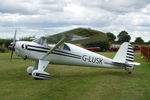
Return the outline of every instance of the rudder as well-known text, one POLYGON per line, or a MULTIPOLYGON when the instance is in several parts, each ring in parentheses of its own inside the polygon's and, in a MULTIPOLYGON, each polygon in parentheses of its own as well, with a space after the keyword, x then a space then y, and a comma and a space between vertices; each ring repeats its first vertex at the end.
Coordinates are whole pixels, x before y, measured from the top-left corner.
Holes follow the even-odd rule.
POLYGON ((114 61, 122 63, 131 62, 135 61, 134 60, 134 52, 133 48, 129 42, 124 42, 120 47, 118 51, 113 59, 114 61))

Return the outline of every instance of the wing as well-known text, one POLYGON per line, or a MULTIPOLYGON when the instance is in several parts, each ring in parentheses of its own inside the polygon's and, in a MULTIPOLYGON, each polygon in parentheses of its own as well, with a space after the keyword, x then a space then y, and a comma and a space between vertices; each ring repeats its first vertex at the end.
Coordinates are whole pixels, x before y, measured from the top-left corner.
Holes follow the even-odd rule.
POLYGON ((89 39, 91 37, 77 35, 75 34, 59 34, 51 36, 50 36, 46 39, 48 39, 48 43, 52 43, 55 44, 56 43, 63 38, 66 37, 66 41, 64 42, 76 42, 76 41, 89 39))
POLYGON ((90 41, 94 42, 97 41, 103 41, 107 40, 107 37, 105 33, 91 29, 79 28, 71 30, 64 32, 60 33, 50 36, 47 37, 48 41, 48 43, 52 43, 50 44, 54 43, 54 44, 56 43, 64 37, 67 37, 67 41, 66 42, 76 43, 80 43, 80 44, 84 43, 88 43, 90 41))

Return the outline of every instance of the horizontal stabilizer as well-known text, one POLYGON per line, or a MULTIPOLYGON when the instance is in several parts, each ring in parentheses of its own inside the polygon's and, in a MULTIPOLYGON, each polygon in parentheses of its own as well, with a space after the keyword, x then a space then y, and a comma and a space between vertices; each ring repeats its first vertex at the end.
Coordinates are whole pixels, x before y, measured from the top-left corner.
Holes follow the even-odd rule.
POLYGON ((135 62, 124 62, 126 63, 123 62, 113 61, 113 63, 120 64, 130 65, 134 65, 137 66, 142 64, 135 62))
POLYGON ((127 64, 132 65, 134 65, 137 66, 142 64, 135 62, 127 62, 127 64))

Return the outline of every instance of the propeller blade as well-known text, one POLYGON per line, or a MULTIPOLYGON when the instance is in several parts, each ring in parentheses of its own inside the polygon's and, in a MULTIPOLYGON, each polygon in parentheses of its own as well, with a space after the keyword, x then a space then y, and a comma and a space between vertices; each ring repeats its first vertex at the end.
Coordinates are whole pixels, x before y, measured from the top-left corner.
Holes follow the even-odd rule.
POLYGON ((14 50, 13 51, 14 47, 11 52, 11 56, 10 60, 12 61, 13 52, 14 50))
POLYGON ((15 30, 15 32, 13 40, 12 48, 10 60, 12 60, 13 53, 15 49, 16 40, 16 36, 17 30, 15 30))
POLYGON ((16 36, 17 30, 15 30, 15 32, 13 40, 13 46, 15 46, 16 40, 16 36))

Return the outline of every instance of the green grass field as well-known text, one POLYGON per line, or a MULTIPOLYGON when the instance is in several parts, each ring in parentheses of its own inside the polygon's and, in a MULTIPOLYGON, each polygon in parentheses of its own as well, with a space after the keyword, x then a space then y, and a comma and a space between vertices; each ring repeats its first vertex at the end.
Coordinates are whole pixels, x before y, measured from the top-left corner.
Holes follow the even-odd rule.
MULTIPOLYGON (((120 69, 107 69, 101 68, 81 67, 61 65, 49 65, 46 70, 48 72, 52 74, 53 75, 51 79, 47 80, 35 80, 25 72, 27 67, 33 64, 33 62, 29 60, 13 59, 11 63, 9 59, 10 55, 11 54, 5 53, 0 53, 0 100, 149 100, 150 98, 150 63, 146 62, 145 60, 140 58, 140 54, 136 53, 135 61, 136 59, 136 61, 141 63, 142 65, 135 68, 135 69, 131 75, 127 74, 128 73, 124 70, 120 69)), ((112 57, 116 54, 112 52, 107 52, 106 53, 102 53, 100 54, 110 57, 112 57)))

